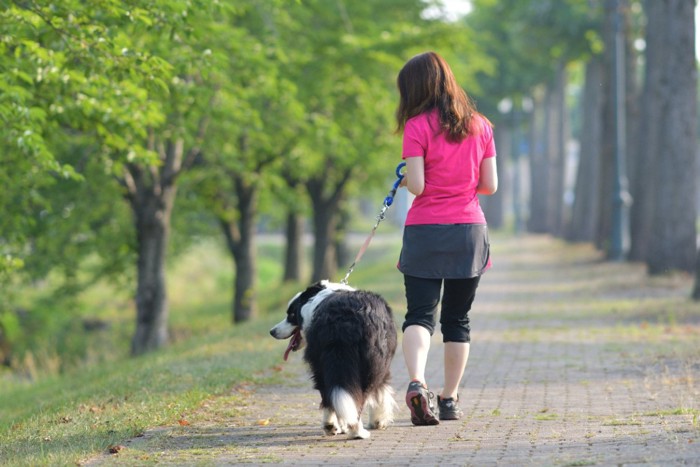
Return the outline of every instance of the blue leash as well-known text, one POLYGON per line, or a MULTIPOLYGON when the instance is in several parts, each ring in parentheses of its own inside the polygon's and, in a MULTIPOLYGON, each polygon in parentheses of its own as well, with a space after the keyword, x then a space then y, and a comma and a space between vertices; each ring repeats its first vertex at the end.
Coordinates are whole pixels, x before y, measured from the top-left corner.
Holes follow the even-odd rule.
POLYGON ((405 161, 398 164, 395 172, 397 177, 389 193, 385 198, 381 209, 376 218, 376 222, 371 232, 363 244, 353 262, 349 268, 344 278, 341 280, 341 284, 347 285, 349 277, 357 263, 358 263, 368 247, 381 221, 383 221, 387 210, 393 203, 393 201, 399 186, 405 175, 405 173, 401 171, 406 165, 405 161))

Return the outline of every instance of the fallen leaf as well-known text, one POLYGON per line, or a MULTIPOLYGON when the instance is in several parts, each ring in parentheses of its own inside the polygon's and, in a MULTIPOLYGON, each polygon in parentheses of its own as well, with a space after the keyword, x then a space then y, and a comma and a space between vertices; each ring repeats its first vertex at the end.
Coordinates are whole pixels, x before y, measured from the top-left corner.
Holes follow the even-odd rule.
POLYGON ((125 446, 121 445, 113 445, 109 447, 109 453, 112 454, 116 454, 125 449, 125 446))
POLYGON ((269 419, 261 419, 257 421, 257 425, 261 426, 265 426, 269 425, 270 421, 269 419))
POLYGON ((187 420, 183 419, 180 419, 178 422, 180 426, 189 426, 190 424, 187 420))

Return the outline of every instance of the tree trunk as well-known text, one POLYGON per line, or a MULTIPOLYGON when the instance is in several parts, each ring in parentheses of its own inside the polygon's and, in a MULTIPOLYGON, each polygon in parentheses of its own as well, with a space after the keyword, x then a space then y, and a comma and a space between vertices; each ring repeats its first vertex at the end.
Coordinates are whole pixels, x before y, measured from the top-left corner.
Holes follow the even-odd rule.
MULTIPOLYGON (((168 341, 168 308, 165 273, 165 261, 170 230, 170 221, 176 194, 176 178, 183 168, 184 142, 181 138, 160 142, 151 134, 149 141, 149 148, 158 152, 162 164, 158 167, 153 166, 145 167, 128 163, 121 183, 127 188, 127 198, 134 214, 137 239, 137 283, 136 300, 137 316, 135 333, 132 339, 131 352, 134 356, 163 347, 168 341)), ((195 151, 187 155, 186 164, 194 156, 195 151)))
POLYGON ((337 274, 338 264, 336 253, 335 242, 337 227, 339 205, 346 185, 352 175, 353 171, 349 168, 338 173, 331 167, 332 163, 329 158, 325 172, 307 181, 306 186, 311 199, 313 210, 314 241, 312 281, 334 278, 337 274), (331 181, 332 177, 336 181, 331 181))
MULTIPOLYGON (((631 32, 632 28, 632 19, 629 6, 623 4, 625 59, 625 80, 626 92, 625 101, 627 138, 626 143, 626 169, 625 180, 627 184, 628 203, 625 208, 628 223, 627 230, 627 260, 634 260, 638 258, 632 258, 632 237, 633 233, 632 210, 637 201, 632 186, 634 175, 639 173, 638 164, 642 150, 641 121, 641 110, 647 99, 646 94, 641 95, 641 70, 639 66, 641 55, 634 45, 636 38, 631 32)), ((649 46, 647 37, 647 48, 649 46)))
POLYGON ((324 279, 332 280, 337 274, 338 264, 336 254, 336 249, 333 240, 335 236, 337 220, 337 203, 328 203, 312 196, 314 233, 313 261, 312 282, 324 279))
POLYGON ((171 214, 176 191, 174 185, 162 190, 149 190, 142 188, 138 205, 132 205, 134 211, 137 234, 137 286, 136 297, 137 319, 135 333, 132 340, 131 351, 132 355, 139 355, 166 345, 168 341, 168 307, 165 276, 165 259, 169 235, 171 214))
POLYGON ((536 93, 534 97, 535 103, 534 107, 532 133, 532 141, 530 155, 530 204, 528 224, 528 231, 535 233, 545 233, 549 232, 547 215, 549 203, 548 196, 549 189, 548 162, 545 136, 548 130, 548 104, 546 95, 550 93, 545 91, 545 97, 540 93, 536 93))
POLYGON ((664 28, 662 11, 666 6, 660 1, 648 1, 644 3, 647 21, 645 57, 644 90, 641 105, 642 109, 639 124, 640 128, 631 173, 631 193, 634 200, 630 212, 630 236, 631 241, 629 259, 633 261, 646 261, 649 249, 652 224, 654 215, 654 202, 657 190, 654 172, 654 160, 661 155, 662 149, 659 144, 659 133, 657 129, 661 119, 659 90, 662 85, 663 69, 655 64, 663 60, 663 55, 668 52, 664 49, 667 39, 662 36, 664 28))
POLYGON ((334 245, 337 264, 341 266, 349 267, 352 260, 348 240, 347 231, 349 227, 351 218, 350 213, 346 206, 340 205, 337 218, 337 227, 335 230, 335 234, 332 240, 334 245))
POLYGON ((220 221, 229 249, 233 257, 235 265, 234 293, 232 309, 232 319, 234 323, 246 322, 257 314, 257 301, 256 297, 257 279, 257 271, 255 229, 257 206, 258 186, 254 183, 248 183, 240 177, 234 177, 234 183, 237 199, 237 205, 239 216, 237 221, 222 219, 220 221))
POLYGON ((548 100, 548 140, 547 149, 549 164, 547 174, 549 178, 548 185, 549 189, 548 198, 547 221, 548 231, 552 234, 559 237, 563 236, 564 230, 564 197, 567 155, 566 150, 567 135, 568 131, 565 92, 566 88, 567 76, 564 64, 561 60, 557 66, 556 73, 548 100))
POLYGON ((694 289, 693 287, 692 298, 696 301, 700 301, 700 250, 697 255, 696 263, 695 278, 694 289))
POLYGON ((597 228, 599 201, 599 188, 600 154, 602 127, 601 117, 602 113, 602 93, 600 87, 602 76, 602 69, 600 57, 594 57, 586 65, 584 92, 582 101, 583 111, 583 127, 581 133, 581 144, 571 221, 569 225, 567 239, 572 241, 593 242, 597 228))
MULTIPOLYGON (((185 143, 182 137, 174 136, 160 140, 151 129, 147 139, 147 148, 159 155, 160 165, 143 166, 137 164, 127 163, 119 181, 126 190, 125 196, 131 206, 137 233, 137 281, 136 302, 137 312, 136 327, 131 346, 131 355, 137 355, 160 348, 168 342, 168 304, 166 291, 165 262, 169 237, 171 217, 177 191, 176 182, 181 173, 189 169, 201 156, 201 149, 195 144, 185 154, 185 143)), ((208 118, 202 117, 199 122, 196 140, 201 141, 206 133, 208 118)))
POLYGON ((657 193, 654 199, 654 212, 647 261, 650 274, 659 274, 671 270, 695 271, 697 252, 696 221, 697 217, 695 176, 696 172, 697 104, 694 10, 694 2, 686 0, 664 0, 661 15, 663 30, 657 32, 665 39, 664 51, 658 63, 647 63, 647 66, 660 66, 663 74, 658 91, 660 105, 659 111, 662 118, 656 122, 654 130, 659 131, 659 146, 662 150, 655 155, 654 163, 657 193))
POLYGON ((297 212, 290 210, 287 215, 285 236, 286 240, 285 247, 285 258, 283 282, 293 281, 297 282, 301 280, 301 271, 303 248, 303 242, 304 224, 302 216, 297 212))
POLYGON ((603 68, 605 72, 602 80, 603 98, 602 125, 602 142, 600 151, 599 196, 598 216, 595 244, 598 249, 609 252, 611 245, 613 205, 613 187, 615 147, 616 138, 615 129, 615 105, 613 88, 615 84, 613 79, 615 44, 614 21, 613 10, 606 4, 606 17, 603 27, 603 38, 605 45, 603 68))
POLYGON ((137 285, 136 298, 137 316, 135 333, 132 339, 131 352, 133 356, 163 347, 168 341, 168 308, 165 273, 165 261, 170 230, 170 221, 176 194, 176 180, 181 171, 190 165, 198 153, 198 149, 193 149, 184 157, 184 142, 181 138, 169 139, 160 143, 152 133, 149 139, 149 149, 157 151, 162 163, 159 167, 151 166, 145 167, 133 164, 127 164, 124 177, 120 182, 125 186, 134 217, 137 234, 137 285))

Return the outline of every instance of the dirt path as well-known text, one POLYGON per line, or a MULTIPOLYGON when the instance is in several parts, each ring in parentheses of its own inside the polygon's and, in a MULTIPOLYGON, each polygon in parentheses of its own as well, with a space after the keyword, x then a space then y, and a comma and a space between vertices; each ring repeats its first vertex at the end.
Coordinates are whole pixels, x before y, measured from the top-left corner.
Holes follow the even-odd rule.
MULTIPOLYGON (((374 432, 368 441, 353 441, 322 435, 317 395, 312 390, 298 354, 281 371, 287 383, 273 387, 238 387, 228 396, 215 399, 189 418, 188 426, 151 430, 143 437, 129 442, 123 453, 99 458, 90 463, 111 465, 151 463, 181 465, 285 464, 308 465, 653 465, 700 465, 700 306, 687 300, 691 283, 688 277, 647 278, 639 265, 601 263, 589 246, 570 247, 543 236, 504 240, 495 250, 495 266, 483 279, 472 320, 472 350, 461 396, 465 418, 433 427, 412 427, 402 399, 408 382, 400 352, 394 361, 394 384, 400 409, 395 424, 385 431, 374 432)), ((435 391, 441 386, 442 343, 437 335, 430 355, 428 381, 435 391)))

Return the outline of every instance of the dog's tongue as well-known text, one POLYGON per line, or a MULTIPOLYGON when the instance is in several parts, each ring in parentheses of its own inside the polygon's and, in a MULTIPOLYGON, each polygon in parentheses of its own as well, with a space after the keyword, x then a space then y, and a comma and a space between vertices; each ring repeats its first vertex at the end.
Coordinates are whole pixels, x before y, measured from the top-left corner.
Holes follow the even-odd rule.
POLYGON ((291 337, 287 348, 284 354, 284 360, 287 361, 289 353, 296 350, 298 346, 299 341, 301 337, 299 328, 297 328, 294 333, 291 337))

